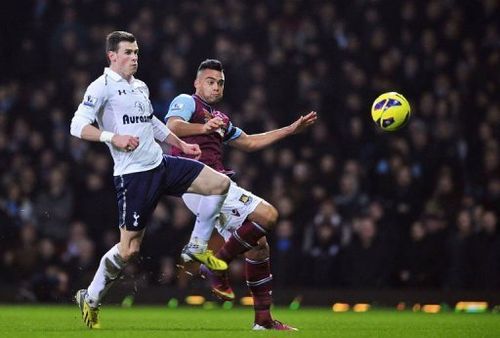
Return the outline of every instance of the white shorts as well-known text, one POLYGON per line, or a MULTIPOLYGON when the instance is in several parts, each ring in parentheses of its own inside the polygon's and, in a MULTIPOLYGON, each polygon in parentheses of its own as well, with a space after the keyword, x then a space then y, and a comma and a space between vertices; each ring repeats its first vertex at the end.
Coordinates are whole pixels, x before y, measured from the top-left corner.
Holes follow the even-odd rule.
MULTIPOLYGON (((215 226, 218 231, 224 238, 227 241, 233 232, 238 228, 239 228, 248 215, 251 214, 262 200, 263 199, 240 187, 233 181, 231 181, 230 187, 226 198, 224 202, 217 222, 215 226)), ((201 196, 193 193, 186 193, 181 196, 187 206, 195 215, 200 202, 201 196)))

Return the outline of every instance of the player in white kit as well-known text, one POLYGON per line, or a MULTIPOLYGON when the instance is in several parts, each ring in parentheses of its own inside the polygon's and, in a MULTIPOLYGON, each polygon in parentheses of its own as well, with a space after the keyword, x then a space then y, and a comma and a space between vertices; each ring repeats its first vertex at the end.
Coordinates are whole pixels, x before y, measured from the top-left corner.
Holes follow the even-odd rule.
POLYGON ((165 155, 157 141, 167 143, 196 158, 202 155, 199 146, 182 141, 154 116, 147 85, 134 77, 138 67, 138 47, 136 39, 130 32, 116 31, 107 36, 106 45, 109 68, 105 68, 103 75, 90 84, 71 122, 71 134, 84 140, 105 142, 109 148, 114 161, 114 178, 117 195, 119 215, 120 241, 103 256, 93 280, 87 289, 78 290, 75 299, 80 308, 84 322, 90 328, 100 328, 99 309, 101 300, 128 262, 138 254, 147 223, 160 197, 166 195, 180 196, 185 193, 196 193, 202 202, 196 212, 196 222, 189 242, 183 249, 182 256, 185 261, 196 260, 213 270, 222 271, 227 270, 227 264, 213 255, 206 247, 229 187, 229 178, 198 161, 165 155), (98 127, 91 125, 97 120, 98 127))

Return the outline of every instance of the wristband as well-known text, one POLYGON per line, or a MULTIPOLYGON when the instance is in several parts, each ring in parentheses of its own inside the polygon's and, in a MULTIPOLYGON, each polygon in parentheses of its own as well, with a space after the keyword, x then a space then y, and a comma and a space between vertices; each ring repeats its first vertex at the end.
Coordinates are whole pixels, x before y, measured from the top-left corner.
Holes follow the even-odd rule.
POLYGON ((100 142, 111 142, 113 137, 115 134, 111 132, 105 131, 103 131, 100 136, 99 138, 100 142))

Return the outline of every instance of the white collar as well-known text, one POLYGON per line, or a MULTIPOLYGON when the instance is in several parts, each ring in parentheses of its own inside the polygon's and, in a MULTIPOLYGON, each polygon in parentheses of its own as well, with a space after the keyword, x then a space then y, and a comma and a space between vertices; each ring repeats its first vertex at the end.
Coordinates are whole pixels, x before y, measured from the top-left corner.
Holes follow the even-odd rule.
MULTIPOLYGON (((114 71, 110 68, 109 67, 105 67, 104 70, 104 74, 105 74, 111 77, 114 81, 118 82, 120 81, 124 81, 129 82, 121 76, 121 75, 114 71)), ((129 83, 131 83, 135 80, 134 76, 131 76, 131 79, 129 83)))

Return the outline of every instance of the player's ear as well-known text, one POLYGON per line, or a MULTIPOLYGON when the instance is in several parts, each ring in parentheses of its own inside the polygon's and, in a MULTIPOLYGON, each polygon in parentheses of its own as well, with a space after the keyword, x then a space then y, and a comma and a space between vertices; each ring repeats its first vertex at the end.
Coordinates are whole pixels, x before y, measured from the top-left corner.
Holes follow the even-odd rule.
POLYGON ((110 63, 114 60, 116 59, 116 52, 112 51, 108 51, 107 54, 108 59, 110 63))

